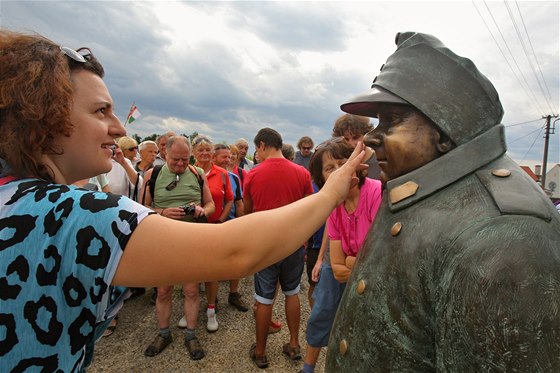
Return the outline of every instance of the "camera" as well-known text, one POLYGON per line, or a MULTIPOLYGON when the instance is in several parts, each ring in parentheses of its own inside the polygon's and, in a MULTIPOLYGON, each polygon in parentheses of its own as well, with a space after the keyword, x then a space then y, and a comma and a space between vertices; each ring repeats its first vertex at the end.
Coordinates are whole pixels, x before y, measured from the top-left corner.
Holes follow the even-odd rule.
POLYGON ((189 205, 187 206, 181 206, 183 210, 186 215, 194 215, 196 209, 194 205, 189 205))

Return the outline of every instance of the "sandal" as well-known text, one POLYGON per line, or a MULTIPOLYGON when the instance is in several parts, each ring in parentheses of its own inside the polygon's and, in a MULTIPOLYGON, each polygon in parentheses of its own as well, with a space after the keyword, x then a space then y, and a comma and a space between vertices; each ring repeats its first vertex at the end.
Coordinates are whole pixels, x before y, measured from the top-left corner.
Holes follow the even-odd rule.
POLYGON ((170 336, 166 338, 158 334, 154 340, 147 348, 144 352, 144 356, 152 357, 157 355, 163 351, 172 341, 172 337, 170 336))
POLYGON ((117 326, 117 320, 115 317, 110 323, 110 324, 106 329, 102 335, 102 337, 107 337, 113 334, 117 326))
POLYGON ((205 353, 201 346, 199 341, 197 337, 192 338, 194 339, 186 340, 185 338, 185 345, 189 353, 191 359, 194 360, 199 360, 205 357, 205 353))
POLYGON ((263 369, 267 368, 269 365, 269 363, 266 355, 264 355, 260 357, 256 356, 256 343, 254 343, 251 347, 249 353, 249 355, 252 360, 258 368, 263 369))
POLYGON ((291 343, 287 343, 283 345, 283 353, 293 361, 302 359, 301 358, 301 354, 300 347, 291 347, 290 344, 291 343))

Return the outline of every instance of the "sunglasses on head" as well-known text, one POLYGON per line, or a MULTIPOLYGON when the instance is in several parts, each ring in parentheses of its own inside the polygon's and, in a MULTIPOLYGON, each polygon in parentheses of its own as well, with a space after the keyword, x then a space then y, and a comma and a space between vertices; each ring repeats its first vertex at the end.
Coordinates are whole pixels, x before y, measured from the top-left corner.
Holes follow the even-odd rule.
POLYGON ((204 142, 211 144, 212 143, 210 139, 204 136, 198 136, 200 137, 195 138, 193 142, 192 143, 193 146, 196 146, 204 142))
POLYGON ((92 54, 89 48, 81 48, 77 50, 77 51, 68 47, 62 46, 60 46, 60 48, 61 52, 74 61, 82 63, 85 63, 91 58, 92 54), (86 53, 79 53, 83 51, 86 53))
POLYGON ((177 175, 176 173, 176 179, 169 183, 165 188, 166 190, 170 191, 174 189, 178 184, 180 178, 178 173, 177 175))

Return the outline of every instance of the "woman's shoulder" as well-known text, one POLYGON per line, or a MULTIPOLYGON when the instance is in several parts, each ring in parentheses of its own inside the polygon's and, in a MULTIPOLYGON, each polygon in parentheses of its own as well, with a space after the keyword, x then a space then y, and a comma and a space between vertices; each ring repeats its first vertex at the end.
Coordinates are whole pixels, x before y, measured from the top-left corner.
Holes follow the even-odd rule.
POLYGON ((378 191, 380 195, 381 194, 382 188, 382 184, 380 180, 374 179, 367 177, 366 177, 363 185, 361 189, 367 191, 371 193, 375 193, 375 195, 378 191))

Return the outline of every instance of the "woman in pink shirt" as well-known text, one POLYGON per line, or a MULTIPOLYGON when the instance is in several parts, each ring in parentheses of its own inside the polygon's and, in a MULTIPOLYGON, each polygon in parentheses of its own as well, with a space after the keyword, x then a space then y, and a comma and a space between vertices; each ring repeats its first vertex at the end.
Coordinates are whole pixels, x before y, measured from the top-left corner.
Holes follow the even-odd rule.
MULTIPOLYGON (((313 293, 314 304, 308 320, 306 333, 307 349, 304 361, 304 366, 300 373, 313 373, 322 347, 327 346, 330 333, 338 305, 342 296, 346 283, 351 272, 357 255, 373 222, 381 202, 382 187, 380 180, 370 179, 365 177, 366 172, 358 172, 359 183, 352 188, 344 201, 334 209, 327 221, 328 245, 322 244, 321 252, 330 250, 330 262, 328 252, 324 254, 325 260, 322 261, 318 282, 313 293)), ((324 142, 316 148, 313 157, 310 162, 310 172, 313 179, 318 188, 322 188, 326 181, 332 173, 346 163, 353 150, 353 146, 346 142, 342 136, 324 142)))
MULTIPOLYGON (((333 210, 327 221, 327 226, 330 243, 331 264, 335 278, 342 283, 346 283, 351 272, 357 255, 360 250, 381 203, 382 186, 380 181, 359 175, 360 181, 358 185, 352 188, 343 203, 333 210)), ((324 145, 332 149, 322 156, 323 161, 322 168, 326 177, 345 163, 354 148, 339 139, 339 143, 332 140, 330 145, 324 145), (339 152, 349 154, 341 160, 339 152)))

